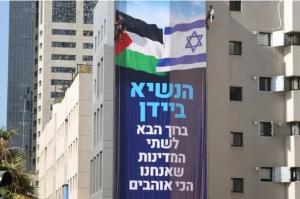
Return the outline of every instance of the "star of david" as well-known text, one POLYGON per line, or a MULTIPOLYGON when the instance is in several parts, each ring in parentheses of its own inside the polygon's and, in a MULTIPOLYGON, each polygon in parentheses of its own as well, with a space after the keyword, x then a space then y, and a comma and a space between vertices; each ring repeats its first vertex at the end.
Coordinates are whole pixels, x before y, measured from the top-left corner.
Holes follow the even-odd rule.
POLYGON ((188 36, 186 37, 187 41, 185 48, 191 48, 192 52, 194 53, 197 47, 203 46, 202 45, 201 40, 203 36, 204 35, 198 35, 196 31, 192 31, 194 32, 190 35, 192 36, 188 36), (196 44, 194 44, 195 42, 192 43, 192 39, 195 38, 196 38, 197 41, 196 44))

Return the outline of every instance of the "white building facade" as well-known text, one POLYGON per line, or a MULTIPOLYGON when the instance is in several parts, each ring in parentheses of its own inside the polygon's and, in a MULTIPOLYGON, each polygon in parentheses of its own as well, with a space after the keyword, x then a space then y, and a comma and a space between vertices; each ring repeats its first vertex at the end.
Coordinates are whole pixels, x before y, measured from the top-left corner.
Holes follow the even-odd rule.
POLYGON ((52 118, 46 125, 40 137, 40 146, 44 148, 38 155, 40 159, 38 166, 39 170, 38 176, 39 184, 38 197, 42 199, 61 199, 66 198, 64 192, 68 194, 68 198, 76 199, 89 198, 89 175, 90 169, 89 162, 91 150, 90 146, 91 144, 92 116, 91 112, 92 104, 92 94, 91 89, 86 89, 92 87, 92 77, 91 73, 79 73, 70 87, 66 92, 64 97, 61 102, 53 105, 52 118))
POLYGON ((65 91, 70 85, 74 76, 76 69, 79 64, 85 64, 92 65, 93 56, 93 33, 92 29, 93 17, 93 9, 96 3, 95 1, 39 1, 39 19, 38 42, 38 57, 37 62, 38 64, 36 85, 37 89, 36 113, 35 117, 36 133, 36 147, 33 148, 36 150, 36 158, 37 166, 36 171, 39 172, 39 164, 40 158, 38 154, 42 154, 45 149, 40 144, 40 138, 44 128, 47 123, 51 118, 51 114, 53 106, 64 94, 65 91))
POLYGON ((96 199, 103 198, 108 199, 113 197, 114 185, 113 187, 114 169, 113 163, 114 163, 114 118, 114 83, 115 79, 114 68, 114 11, 114 6, 115 2, 111 1, 99 1, 95 7, 94 16, 95 21, 93 30, 94 32, 94 47, 93 78, 93 105, 92 112, 93 116, 92 149, 91 163, 90 187, 91 199, 96 199))

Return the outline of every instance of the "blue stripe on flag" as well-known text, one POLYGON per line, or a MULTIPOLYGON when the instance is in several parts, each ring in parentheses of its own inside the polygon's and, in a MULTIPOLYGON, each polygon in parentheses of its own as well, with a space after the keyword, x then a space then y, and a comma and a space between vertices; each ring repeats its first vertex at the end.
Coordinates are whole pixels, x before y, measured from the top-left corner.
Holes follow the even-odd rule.
POLYGON ((171 66, 175 65, 184 64, 191 64, 199 62, 206 62, 206 53, 201 53, 203 54, 191 55, 186 55, 181 57, 173 58, 166 58, 160 59, 157 65, 159 67, 171 66))
POLYGON ((196 21, 191 23, 177 24, 173 27, 165 27, 164 34, 166 35, 173 34, 175 32, 179 31, 184 32, 182 31, 187 31, 191 30, 195 28, 202 28, 206 26, 206 24, 205 20, 198 20, 196 21))

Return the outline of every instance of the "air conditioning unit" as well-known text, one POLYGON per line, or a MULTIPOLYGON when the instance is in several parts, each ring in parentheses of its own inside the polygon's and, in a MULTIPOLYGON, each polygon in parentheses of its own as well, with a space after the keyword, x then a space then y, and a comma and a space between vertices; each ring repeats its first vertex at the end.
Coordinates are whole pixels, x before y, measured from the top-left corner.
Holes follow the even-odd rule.
POLYGON ((289 167, 274 167, 274 181, 277 182, 283 183, 287 183, 291 182, 291 168, 289 167))

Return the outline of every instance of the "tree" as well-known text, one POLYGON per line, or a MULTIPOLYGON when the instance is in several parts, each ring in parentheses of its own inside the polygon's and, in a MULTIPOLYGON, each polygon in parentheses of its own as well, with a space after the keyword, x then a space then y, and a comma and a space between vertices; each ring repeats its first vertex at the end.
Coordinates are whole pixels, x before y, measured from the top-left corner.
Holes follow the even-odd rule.
POLYGON ((25 153, 21 149, 16 147, 12 148, 8 148, 8 141, 11 137, 15 135, 15 130, 10 130, 0 129, 0 171, 9 171, 12 176, 12 184, 0 187, 0 195, 5 199, 16 199, 35 198, 36 193, 36 189, 33 185, 32 180, 26 172, 25 168, 26 158, 25 153))

